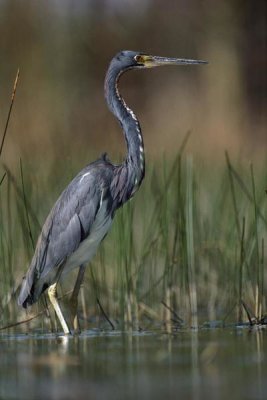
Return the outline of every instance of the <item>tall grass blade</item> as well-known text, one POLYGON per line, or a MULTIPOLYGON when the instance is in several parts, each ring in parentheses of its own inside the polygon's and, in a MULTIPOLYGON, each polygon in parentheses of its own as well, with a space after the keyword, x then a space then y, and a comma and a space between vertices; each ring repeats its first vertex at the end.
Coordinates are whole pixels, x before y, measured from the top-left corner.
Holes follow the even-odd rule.
POLYGON ((235 189, 232 172, 231 165, 228 153, 226 150, 225 154, 229 177, 231 192, 235 218, 236 226, 237 231, 239 240, 241 241, 241 230, 240 226, 238 209, 237 202, 236 194, 235 189))
POLYGON ((193 211, 193 206, 194 202, 193 197, 193 160, 191 156, 187 160, 186 198, 186 227, 187 249, 188 271, 189 299, 190 301, 191 315, 191 325, 194 329, 198 327, 197 302, 197 290, 196 279, 195 264, 194 241, 194 234, 193 211))
POLYGON ((25 189, 23 172, 22 161, 20 157, 20 171, 21 177, 22 189, 23 199, 26 216, 27 225, 28 235, 29 235, 32 246, 33 250, 34 248, 34 241, 31 228, 29 217, 28 207, 27 205, 28 203, 26 199, 25 189))
POLYGON ((0 181, 0 187, 4 181, 4 180, 7 175, 7 173, 5 172, 2 177, 0 181))
POLYGON ((254 175, 253 166, 251 163, 250 168, 251 175, 252 191, 253 196, 254 214, 254 232, 256 244, 256 278, 255 299, 255 314, 258 319, 261 313, 261 290, 260 292, 261 284, 260 259, 259 254, 259 248, 258 227, 258 217, 257 204, 256 195, 255 180, 254 175))
POLYGON ((17 86, 19 78, 19 74, 20 72, 18 68, 15 80, 12 94, 11 98, 11 102, 10 105, 6 122, 0 146, 0 157, 1 157, 5 140, 8 127, 11 114, 14 102, 17 86))
POLYGON ((242 225, 241 237, 240 248, 240 257, 239 274, 238 281, 239 279, 238 292, 238 299, 239 309, 238 322, 242 322, 242 317, 243 309, 242 305, 243 291, 243 268, 245 260, 245 245, 244 241, 245 235, 245 218, 243 218, 242 225))

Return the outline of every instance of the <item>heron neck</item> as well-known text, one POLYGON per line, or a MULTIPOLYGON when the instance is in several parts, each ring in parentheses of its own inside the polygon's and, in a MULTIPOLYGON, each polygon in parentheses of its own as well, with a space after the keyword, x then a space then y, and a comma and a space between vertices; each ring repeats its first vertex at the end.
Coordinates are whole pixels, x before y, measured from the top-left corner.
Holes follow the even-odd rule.
POLYGON ((107 72, 105 83, 105 92, 107 103, 111 111, 119 121, 122 127, 127 147, 127 156, 123 164, 131 174, 133 180, 136 187, 135 191, 140 185, 144 176, 145 168, 144 147, 142 134, 139 122, 133 111, 127 106, 118 89, 118 82, 122 72, 117 70, 117 72, 112 69, 107 72))

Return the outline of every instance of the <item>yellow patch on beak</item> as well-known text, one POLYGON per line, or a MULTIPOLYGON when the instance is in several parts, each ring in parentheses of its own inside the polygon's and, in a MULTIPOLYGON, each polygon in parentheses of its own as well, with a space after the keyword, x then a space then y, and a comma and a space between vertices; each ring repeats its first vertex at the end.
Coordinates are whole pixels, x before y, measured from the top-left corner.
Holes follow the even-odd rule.
POLYGON ((135 58, 136 62, 139 64, 144 66, 148 68, 151 67, 155 66, 155 63, 152 56, 148 55, 136 55, 135 58))

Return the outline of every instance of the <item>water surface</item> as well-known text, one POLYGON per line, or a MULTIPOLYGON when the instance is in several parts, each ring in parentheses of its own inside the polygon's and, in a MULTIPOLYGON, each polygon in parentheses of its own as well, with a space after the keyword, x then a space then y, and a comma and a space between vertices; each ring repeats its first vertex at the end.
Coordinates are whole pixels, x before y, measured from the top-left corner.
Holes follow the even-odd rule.
POLYGON ((197 331, 181 331, 172 335, 152 332, 141 333, 103 332, 96 330, 87 331, 78 337, 72 337, 66 341, 55 335, 0 335, 0 399, 41 399, 110 399, 267 399, 267 329, 262 329, 232 328, 230 329, 209 329, 197 331))

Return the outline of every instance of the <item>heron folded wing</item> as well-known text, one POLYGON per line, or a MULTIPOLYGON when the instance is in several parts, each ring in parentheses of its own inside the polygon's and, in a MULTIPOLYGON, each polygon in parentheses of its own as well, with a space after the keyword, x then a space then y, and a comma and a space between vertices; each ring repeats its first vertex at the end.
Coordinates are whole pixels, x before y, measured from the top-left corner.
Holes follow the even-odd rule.
POLYGON ((36 256, 34 262, 38 277, 44 276, 51 270, 60 265, 78 248, 80 244, 89 234, 102 201, 103 195, 106 191, 109 170, 102 167, 106 174, 105 178, 93 164, 91 164, 77 175, 61 195, 47 218, 38 241, 36 248, 36 256))
POLYGON ((105 161, 100 160, 89 165, 79 173, 62 193, 48 216, 40 234, 32 261, 22 285, 19 304, 31 304, 36 301, 41 293, 49 286, 57 280, 62 267, 64 268, 65 261, 74 253, 83 241, 87 238, 94 223, 97 213, 101 206, 104 195, 109 185, 113 167, 105 161))

